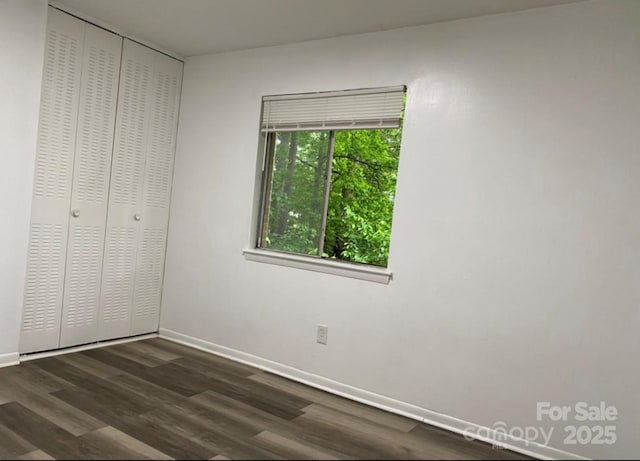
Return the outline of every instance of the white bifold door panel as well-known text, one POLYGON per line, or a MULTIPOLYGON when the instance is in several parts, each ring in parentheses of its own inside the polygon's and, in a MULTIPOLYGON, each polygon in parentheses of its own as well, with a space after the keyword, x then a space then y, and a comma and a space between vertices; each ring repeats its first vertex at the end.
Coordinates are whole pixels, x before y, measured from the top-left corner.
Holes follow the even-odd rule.
POLYGON ((47 34, 36 159, 25 292, 20 351, 27 352, 57 348, 59 344, 60 325, 67 246, 67 237, 80 91, 85 24, 66 14, 50 9, 47 27, 47 34))
POLYGON ((51 349, 94 341, 97 334, 97 310, 100 288, 104 235, 122 38, 49 7, 43 83, 27 271, 27 278, 20 351, 27 352, 51 349))
POLYGON ((60 348, 95 341, 98 333, 98 316, 106 220, 108 202, 116 107, 122 45, 122 38, 105 30, 86 24, 82 75, 70 211, 69 231, 66 264, 66 271, 60 339, 60 348))
POLYGON ((28 353, 157 331, 161 298, 182 69, 181 62, 50 7, 49 11, 38 137, 20 352, 28 353))
POLYGON ((151 109, 152 77, 155 53, 146 47, 135 46, 128 40, 124 43, 114 146, 105 249, 103 281, 100 303, 100 320, 99 339, 107 339, 121 337, 129 335, 131 323, 131 312, 135 277, 139 222, 135 220, 135 214, 141 212, 137 205, 141 202, 144 173, 146 148, 148 136, 148 121, 151 109))
POLYGON ((182 71, 182 63, 125 38, 123 52, 113 157, 102 288, 100 303, 100 322, 99 339, 103 340, 157 331, 164 266, 178 110, 182 71))
POLYGON ((183 63, 156 52, 153 80, 149 134, 147 145, 142 201, 139 205, 141 210, 136 272, 136 280, 134 293, 131 332, 132 336, 158 330, 164 270, 176 137, 183 63))

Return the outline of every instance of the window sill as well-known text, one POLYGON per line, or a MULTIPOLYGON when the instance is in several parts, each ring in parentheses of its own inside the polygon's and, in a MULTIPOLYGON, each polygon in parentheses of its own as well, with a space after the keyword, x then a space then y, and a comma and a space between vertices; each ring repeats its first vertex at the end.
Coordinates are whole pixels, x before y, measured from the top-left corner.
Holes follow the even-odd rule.
POLYGON ((278 265, 342 276, 384 284, 388 284, 392 277, 392 273, 389 269, 330 260, 257 249, 244 249, 243 253, 246 260, 278 265))

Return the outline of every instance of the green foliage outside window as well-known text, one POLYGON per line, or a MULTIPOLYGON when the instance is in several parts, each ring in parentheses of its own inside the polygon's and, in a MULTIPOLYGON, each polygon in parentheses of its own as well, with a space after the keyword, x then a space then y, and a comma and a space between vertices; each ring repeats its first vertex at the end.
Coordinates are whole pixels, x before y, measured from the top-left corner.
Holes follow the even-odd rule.
POLYGON ((273 150, 270 160, 270 182, 265 189, 268 206, 263 210, 262 247, 294 253, 304 254, 387 267, 400 146, 401 129, 369 129, 365 130, 287 132, 271 133, 273 150), (328 163, 331 156, 329 193, 326 208, 326 228, 322 240, 322 226, 325 213, 326 178, 329 171, 328 163), (333 156, 330 151, 333 134, 333 156))

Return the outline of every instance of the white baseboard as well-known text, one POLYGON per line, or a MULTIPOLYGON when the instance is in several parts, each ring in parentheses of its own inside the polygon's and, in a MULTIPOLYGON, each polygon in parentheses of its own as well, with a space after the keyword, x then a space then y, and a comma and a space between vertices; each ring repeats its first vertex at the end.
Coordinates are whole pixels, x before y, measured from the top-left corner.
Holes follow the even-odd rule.
POLYGON ((15 352, 16 353, 12 353, 0 354, 0 368, 19 364, 20 360, 19 353, 15 352))
POLYGON ((276 362, 170 330, 161 328, 159 332, 160 337, 165 339, 201 350, 267 371, 272 373, 322 390, 352 400, 389 412, 397 414, 463 435, 472 435, 477 439, 520 453, 540 459, 588 459, 581 456, 558 449, 506 435, 497 433, 493 429, 485 427, 434 411, 390 398, 310 373, 276 362))
POLYGON ((71 347, 43 352, 26 354, 19 357, 19 362, 23 362, 72 353, 77 352, 121 344, 148 339, 158 337, 158 333, 151 333, 142 335, 98 342, 84 345, 71 347))

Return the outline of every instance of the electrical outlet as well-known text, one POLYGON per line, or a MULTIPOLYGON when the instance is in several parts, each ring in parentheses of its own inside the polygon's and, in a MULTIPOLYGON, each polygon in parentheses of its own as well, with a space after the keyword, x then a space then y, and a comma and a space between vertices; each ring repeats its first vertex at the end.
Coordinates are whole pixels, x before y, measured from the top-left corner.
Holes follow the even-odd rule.
POLYGON ((326 345, 328 340, 328 326, 324 325, 318 325, 317 328, 317 343, 321 344, 326 345))

